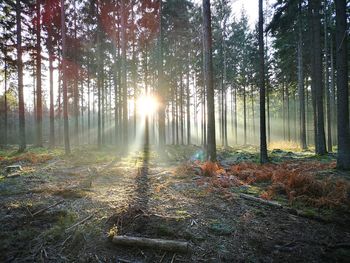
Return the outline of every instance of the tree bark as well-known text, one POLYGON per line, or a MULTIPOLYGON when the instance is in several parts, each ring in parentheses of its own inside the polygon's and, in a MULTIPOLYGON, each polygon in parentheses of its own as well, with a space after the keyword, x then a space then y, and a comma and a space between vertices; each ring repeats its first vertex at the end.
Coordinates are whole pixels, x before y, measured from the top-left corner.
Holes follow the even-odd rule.
POLYGON ((158 122, 159 142, 159 146, 162 147, 166 144, 165 117, 166 101, 166 96, 164 84, 163 61, 163 29, 162 16, 163 12, 162 0, 159 0, 160 3, 159 8, 159 25, 158 48, 158 87, 159 99, 158 118, 158 122))
POLYGON ((22 51, 22 44, 21 17, 21 12, 22 10, 20 0, 16 0, 16 16, 17 38, 17 58, 18 80, 18 88, 19 110, 19 152, 23 152, 24 151, 26 147, 25 126, 25 114, 24 110, 23 87, 23 74, 22 51))
POLYGON ((301 1, 299 1, 298 32, 298 90, 299 104, 300 110, 299 110, 300 132, 300 146, 303 151, 307 148, 306 139, 306 133, 305 112, 305 102, 304 85, 303 64, 303 43, 302 30, 301 9, 301 1))
POLYGON ((349 104, 348 77, 347 43, 347 39, 346 4, 346 0, 335 0, 336 8, 336 58, 337 80, 337 96, 338 100, 337 111, 338 133, 338 145, 337 168, 339 169, 350 170, 350 141, 349 118, 349 104))
POLYGON ((43 145, 42 130, 42 113, 43 115, 42 106, 42 95, 41 74, 41 11, 41 0, 36 0, 36 19, 37 17, 36 26, 36 71, 37 101, 36 115, 37 115, 36 119, 37 123, 36 132, 36 138, 37 136, 36 145, 38 147, 42 147, 43 145))
POLYGON ((264 54, 263 25, 263 1, 259 0, 259 65, 259 69, 260 99, 260 163, 264 163, 268 162, 267 148, 266 139, 266 126, 265 103, 265 72, 264 74, 265 68, 264 54))
POLYGON ((126 30, 127 23, 126 14, 126 7, 125 0, 121 0, 121 47, 122 51, 121 58, 121 80, 123 96, 123 144, 124 150, 127 150, 128 146, 128 103, 127 98, 128 100, 127 89, 127 84, 126 51, 127 47, 126 30))
POLYGON ((315 86, 316 108, 317 127, 316 144, 316 153, 320 155, 326 154, 325 134, 324 127, 324 116, 323 99, 322 66, 320 41, 321 37, 320 36, 321 32, 320 27, 320 4, 321 4, 319 0, 311 0, 313 12, 312 20, 313 22, 313 40, 314 69, 314 73, 313 77, 315 80, 315 86))
POLYGON ((66 31, 65 24, 65 13, 64 0, 61 0, 61 23, 62 45, 62 70, 63 92, 63 104, 64 130, 64 137, 65 153, 66 155, 70 154, 70 149, 69 132, 68 111, 68 99, 67 92, 66 71, 66 36, 65 29, 66 31))
POLYGON ((48 30, 48 49, 49 55, 48 53, 49 59, 49 77, 50 97, 50 128, 49 145, 50 147, 54 147, 55 143, 55 134, 54 115, 54 105, 53 86, 53 57, 52 38, 52 26, 50 22, 49 21, 48 30))
POLYGON ((212 51, 212 38, 211 21, 210 0, 203 0, 203 31, 204 53, 204 64, 205 80, 205 84, 207 92, 207 111, 208 125, 207 129, 208 133, 207 138, 207 158, 211 161, 216 161, 216 150, 215 127, 215 112, 214 97, 213 74, 212 51))

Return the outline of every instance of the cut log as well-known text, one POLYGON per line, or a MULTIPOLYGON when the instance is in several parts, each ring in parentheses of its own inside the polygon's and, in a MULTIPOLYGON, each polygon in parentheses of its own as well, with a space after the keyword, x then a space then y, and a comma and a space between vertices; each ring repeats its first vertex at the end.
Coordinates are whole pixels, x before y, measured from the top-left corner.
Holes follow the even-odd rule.
POLYGON ((240 194, 240 197, 244 199, 257 202, 261 203, 274 207, 278 208, 282 208, 284 207, 280 204, 276 202, 270 201, 260 198, 245 194, 240 194))
POLYGON ((327 219, 320 216, 315 215, 307 214, 304 212, 303 211, 288 207, 282 205, 276 202, 272 201, 270 201, 260 198, 245 194, 240 194, 240 197, 247 200, 254 201, 260 203, 276 208, 280 209, 290 214, 292 214, 301 217, 317 221, 319 222, 328 223, 331 221, 327 219))
POLYGON ((145 247, 150 248, 171 251, 183 252, 185 253, 189 251, 189 243, 187 242, 177 241, 173 240, 155 239, 139 237, 123 236, 121 236, 115 235, 112 240, 113 243, 118 245, 129 246, 145 247))
POLYGON ((22 171, 22 169, 21 165, 9 165, 11 166, 6 166, 5 169, 6 173, 8 173, 16 171, 22 171))

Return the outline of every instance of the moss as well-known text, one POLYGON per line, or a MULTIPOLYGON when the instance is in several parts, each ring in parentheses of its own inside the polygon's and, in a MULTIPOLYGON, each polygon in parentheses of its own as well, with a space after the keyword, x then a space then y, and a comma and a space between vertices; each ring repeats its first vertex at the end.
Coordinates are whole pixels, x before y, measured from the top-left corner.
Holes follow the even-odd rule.
POLYGON ((156 233, 161 236, 166 236, 171 237, 175 236, 175 230, 170 227, 166 225, 162 224, 158 225, 157 224, 155 231, 156 229, 156 233))
POLYGON ((209 230, 215 234, 218 235, 230 235, 234 230, 235 229, 231 226, 224 223, 218 222, 212 222, 209 226, 209 230))
POLYGON ((73 225, 76 219, 76 216, 72 213, 64 212, 59 216, 57 221, 51 228, 46 231, 45 230, 44 236, 50 240, 58 240, 62 239, 65 234, 65 230, 70 226, 73 225))

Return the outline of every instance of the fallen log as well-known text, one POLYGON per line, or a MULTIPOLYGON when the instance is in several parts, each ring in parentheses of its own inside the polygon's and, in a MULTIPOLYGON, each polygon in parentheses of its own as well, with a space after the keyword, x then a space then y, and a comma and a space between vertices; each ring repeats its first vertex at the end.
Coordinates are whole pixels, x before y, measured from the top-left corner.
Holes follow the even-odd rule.
POLYGON ((240 196, 242 198, 248 200, 257 202, 261 203, 274 207, 278 208, 282 208, 284 207, 280 204, 276 202, 270 201, 260 198, 245 194, 241 193, 240 196))
POLYGON ((123 236, 115 235, 112 240, 113 243, 118 245, 144 247, 158 249, 170 251, 184 252, 185 253, 189 251, 189 243, 187 242, 171 240, 157 239, 155 239, 139 237, 123 236))
POLYGON ((313 220, 324 223, 328 223, 331 221, 327 219, 320 216, 308 214, 300 210, 284 206, 278 203, 273 201, 269 201, 264 199, 241 193, 240 196, 242 198, 248 200, 253 201, 267 205, 271 206, 272 207, 280 209, 290 214, 301 217, 313 220))

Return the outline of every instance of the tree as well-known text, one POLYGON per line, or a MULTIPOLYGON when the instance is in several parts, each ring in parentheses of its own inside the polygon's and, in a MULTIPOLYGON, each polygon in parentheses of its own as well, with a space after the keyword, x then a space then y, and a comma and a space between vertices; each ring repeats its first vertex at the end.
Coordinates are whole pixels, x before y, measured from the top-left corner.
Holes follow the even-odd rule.
POLYGON ((17 59, 18 81, 18 88, 19 110, 19 152, 23 152, 24 151, 26 147, 25 124, 24 102, 23 95, 23 73, 22 50, 22 42, 21 13, 21 9, 22 11, 20 0, 16 0, 16 13, 17 35, 17 59))
POLYGON ((123 96, 123 138, 124 148, 127 149, 128 143, 128 103, 127 98, 128 100, 127 87, 127 70, 126 63, 127 41, 126 35, 127 19, 126 5, 125 1, 127 0, 121 0, 121 47, 122 51, 121 58, 121 80, 123 96))
POLYGON ((322 67, 322 59, 320 42, 321 38, 320 36, 321 32, 320 19, 320 4, 321 4, 319 0, 310 0, 312 11, 312 16, 313 46, 312 44, 313 52, 313 58, 312 58, 314 66, 312 77, 314 86, 314 91, 316 103, 316 138, 316 153, 322 155, 326 153, 326 147, 324 125, 324 118, 323 95, 322 67))
POLYGON ((212 40, 211 19, 210 0, 203 0, 203 36, 204 58, 204 77, 205 85, 207 93, 207 122, 208 120, 207 129, 207 156, 210 161, 216 161, 216 149, 215 126, 215 113, 214 96, 213 75, 212 52, 212 40))
POLYGON ((69 132, 68 111, 68 105, 67 86, 67 82, 66 78, 67 70, 66 62, 67 64, 66 57, 66 48, 65 17, 65 13, 64 0, 61 0, 61 23, 62 45, 62 71, 63 93, 63 106, 64 128, 64 139, 65 151, 66 155, 70 154, 70 149, 69 132))
POLYGON ((265 103, 265 75, 264 71, 265 69, 264 60, 264 56, 263 21, 263 5, 262 0, 259 0, 259 63, 259 77, 260 83, 259 81, 260 89, 260 163, 264 163, 268 162, 267 150, 266 137, 266 126, 265 103))
POLYGON ((300 122, 300 143, 301 149, 305 150, 307 148, 306 137, 306 132, 305 111, 305 102, 304 89, 303 58, 303 46, 302 25, 301 5, 302 1, 300 0, 299 1, 298 23, 298 48, 297 52, 298 60, 298 94, 299 98, 300 116, 299 118, 300 122))
POLYGON ((36 118, 37 123, 36 132, 36 146, 41 147, 43 146, 42 129, 43 129, 42 124, 42 112, 43 114, 42 105, 42 98, 41 69, 41 0, 36 0, 36 81, 37 101, 36 99, 37 104, 36 111, 37 109, 36 118))
POLYGON ((338 102, 337 109, 338 131, 338 145, 337 168, 339 169, 350 170, 350 140, 349 117, 348 80, 347 39, 348 32, 347 34, 346 0, 335 0, 336 8, 336 59, 337 81, 337 94, 338 102))
POLYGON ((165 120, 165 111, 166 107, 165 102, 166 104, 165 95, 166 97, 164 83, 163 78, 164 80, 163 65, 163 39, 162 24, 163 26, 162 19, 162 0, 159 0, 159 26, 158 47, 158 83, 159 101, 160 99, 158 112, 159 130, 159 143, 160 147, 164 146, 166 142, 165 120))

